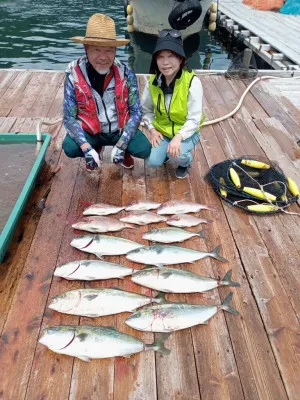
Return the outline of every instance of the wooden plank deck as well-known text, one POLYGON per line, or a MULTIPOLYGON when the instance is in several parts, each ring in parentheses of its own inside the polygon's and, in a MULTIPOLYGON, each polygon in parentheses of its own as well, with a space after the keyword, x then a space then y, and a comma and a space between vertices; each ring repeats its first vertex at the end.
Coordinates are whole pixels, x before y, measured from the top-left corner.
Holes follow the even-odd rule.
MULTIPOLYGON (((177 181, 171 166, 145 170, 143 161, 137 161, 133 170, 122 170, 109 163, 109 150, 105 151, 105 162, 99 173, 86 174, 83 160, 69 160, 60 149, 64 131, 61 125, 44 129, 54 136, 47 154, 47 161, 4 262, 0 267, 0 398, 5 400, 34 399, 135 399, 196 399, 247 399, 298 399, 300 388, 300 299, 299 295, 300 235, 299 216, 283 214, 268 216, 249 215, 221 201, 203 178, 210 166, 225 159, 246 154, 263 155, 278 162, 280 167, 300 185, 300 150, 297 142, 300 138, 300 106, 295 100, 300 93, 300 81, 281 80, 260 82, 251 89, 238 113, 230 119, 202 129, 189 179, 177 181), (96 360, 88 363, 52 352, 37 342, 43 327, 59 324, 92 324, 115 327, 151 343, 155 335, 135 331, 123 324, 127 314, 94 319, 63 315, 46 308, 52 297, 64 291, 84 287, 104 287, 118 285, 122 288, 143 293, 150 293, 126 279, 87 283, 67 281, 52 277, 55 266, 64 262, 88 257, 68 244, 75 235, 70 224, 78 219, 86 205, 99 201, 119 205, 138 199, 165 201, 172 198, 215 204, 218 213, 204 211, 200 214, 214 220, 208 230, 206 243, 194 237, 182 245, 206 251, 221 243, 228 265, 208 259, 181 267, 206 275, 221 276, 231 267, 235 281, 241 282, 241 288, 234 289, 233 307, 240 311, 240 317, 220 312, 207 324, 176 332, 169 337, 167 345, 172 351, 168 357, 149 351, 127 358, 96 360), (43 211, 36 207, 48 189, 50 189, 43 211)), ((0 132, 34 132, 38 118, 56 119, 60 117, 63 91, 63 72, 0 70, 0 132)), ((245 88, 244 82, 227 80, 223 76, 201 75, 204 92, 204 109, 207 119, 216 118, 233 110, 245 88)), ((172 300, 214 304, 223 301, 228 291, 225 287, 203 294, 167 296, 172 300)), ((141 233, 149 228, 122 232, 123 237, 142 242, 141 233)), ((105 258, 139 268, 123 256, 105 258)), ((300 207, 295 203, 289 210, 300 213, 300 207)), ((141 88, 146 77, 139 76, 141 88)))
POLYGON ((261 11, 243 4, 242 0, 219 0, 219 8, 220 12, 230 18, 230 29, 236 29, 237 32, 244 29, 249 31, 249 37, 257 37, 258 41, 249 41, 246 44, 256 52, 273 67, 277 69, 283 69, 290 64, 295 64, 299 69, 300 63, 300 16, 282 14, 278 12, 266 11, 261 11), (271 46, 272 51, 269 55, 269 48, 265 45, 261 47, 262 42, 271 46), (273 55, 275 49, 276 56, 273 55), (290 62, 283 62, 289 60, 290 62))

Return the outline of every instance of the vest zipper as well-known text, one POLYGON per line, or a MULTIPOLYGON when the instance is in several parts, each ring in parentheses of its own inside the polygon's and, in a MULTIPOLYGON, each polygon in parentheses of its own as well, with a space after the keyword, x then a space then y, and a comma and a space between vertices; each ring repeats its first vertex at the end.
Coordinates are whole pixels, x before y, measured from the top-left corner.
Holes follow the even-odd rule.
POLYGON ((109 119, 107 114, 107 110, 105 104, 105 103, 102 98, 101 99, 103 106, 106 118, 109 125, 109 133, 111 133, 111 123, 109 119))
POLYGON ((164 98, 164 103, 166 112, 168 116, 169 121, 172 123, 172 133, 173 137, 175 136, 174 129, 174 123, 170 118, 170 113, 169 113, 171 106, 172 99, 173 97, 173 93, 172 93, 170 101, 168 111, 167 109, 165 99, 165 95, 164 98))
POLYGON ((161 94, 159 94, 158 97, 157 105, 157 109, 160 114, 161 116, 162 114, 162 113, 160 109, 161 99, 161 94))

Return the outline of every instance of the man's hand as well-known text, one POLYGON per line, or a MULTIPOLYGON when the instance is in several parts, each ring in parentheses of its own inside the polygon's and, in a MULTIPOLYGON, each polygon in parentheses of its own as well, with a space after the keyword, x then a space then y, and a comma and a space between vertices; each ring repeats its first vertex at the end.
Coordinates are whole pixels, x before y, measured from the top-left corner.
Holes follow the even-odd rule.
POLYGON ((88 166, 92 169, 98 168, 100 165, 100 161, 98 153, 90 146, 83 150, 83 151, 86 162, 88 166))
POLYGON ((119 148, 115 146, 114 146, 111 153, 111 162, 115 164, 119 164, 119 163, 123 162, 125 154, 125 150, 119 148))
POLYGON ((181 153, 181 145, 182 137, 180 134, 176 134, 175 136, 170 142, 168 146, 167 151, 173 158, 179 157, 181 153))
POLYGON ((149 130, 150 134, 150 141, 153 147, 155 147, 160 144, 161 140, 165 140, 164 139, 163 135, 154 128, 153 128, 149 130))

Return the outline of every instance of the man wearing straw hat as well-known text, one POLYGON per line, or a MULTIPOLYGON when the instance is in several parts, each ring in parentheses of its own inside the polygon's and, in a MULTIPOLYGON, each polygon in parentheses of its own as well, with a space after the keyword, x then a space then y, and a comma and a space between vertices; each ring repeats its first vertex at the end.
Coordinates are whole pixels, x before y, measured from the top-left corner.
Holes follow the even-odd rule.
POLYGON ((70 63, 67 69, 65 82, 63 111, 64 123, 67 133, 62 145, 64 151, 67 156, 72 158, 79 157, 85 157, 87 170, 92 171, 100 166, 100 156, 104 146, 112 146, 111 161, 126 168, 133 168, 134 161, 132 156, 143 159, 147 158, 151 151, 151 144, 143 133, 138 129, 142 115, 136 76, 130 68, 115 58, 116 47, 125 45, 130 41, 116 37, 115 24, 111 18, 102 14, 93 14, 87 24, 85 37, 71 37, 73 41, 84 45, 86 55, 70 63))

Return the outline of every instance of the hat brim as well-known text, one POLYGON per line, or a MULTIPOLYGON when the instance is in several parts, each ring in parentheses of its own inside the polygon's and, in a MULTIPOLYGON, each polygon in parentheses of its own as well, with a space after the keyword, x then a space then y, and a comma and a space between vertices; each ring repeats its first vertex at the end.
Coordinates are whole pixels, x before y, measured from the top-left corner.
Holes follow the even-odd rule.
POLYGON ((153 55, 154 55, 160 51, 165 50, 171 51, 184 58, 185 59, 186 59, 186 55, 185 54, 182 46, 177 43, 173 40, 169 40, 165 39, 165 40, 160 41, 157 42, 153 55))
POLYGON ((112 47, 116 47, 123 46, 127 45, 130 41, 131 40, 124 39, 120 39, 116 38, 115 40, 110 40, 94 38, 88 38, 77 36, 75 37, 71 37, 70 39, 74 42, 79 43, 85 45, 92 45, 112 47))

